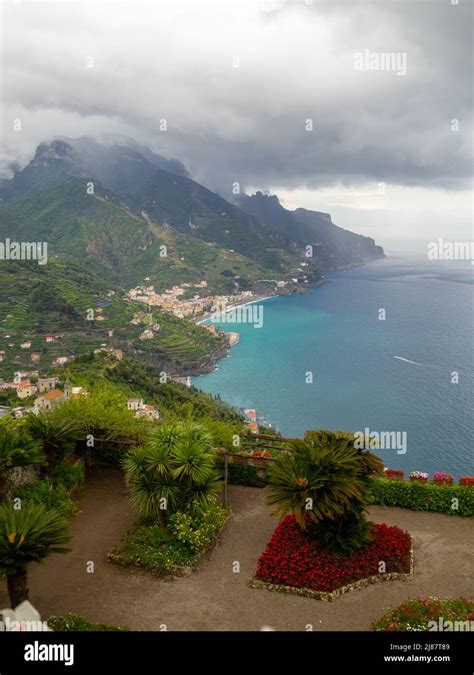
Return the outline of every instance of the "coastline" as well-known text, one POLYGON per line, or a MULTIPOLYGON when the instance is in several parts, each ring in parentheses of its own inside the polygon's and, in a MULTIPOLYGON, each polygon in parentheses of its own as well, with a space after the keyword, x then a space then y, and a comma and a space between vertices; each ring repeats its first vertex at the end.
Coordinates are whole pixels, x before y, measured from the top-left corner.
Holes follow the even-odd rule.
MULTIPOLYGON (((387 466, 408 472, 420 470, 430 473, 445 471, 457 476, 471 473, 472 460, 467 450, 472 440, 468 425, 468 390, 464 387, 453 387, 445 375, 454 359, 462 363, 466 386, 470 360, 466 341, 459 337, 467 324, 459 311, 469 297, 470 285, 452 282, 453 265, 440 278, 428 276, 437 266, 423 258, 405 261, 392 257, 353 271, 339 271, 327 275, 329 283, 322 291, 268 306, 268 339, 242 325, 241 346, 208 378, 193 380, 194 386, 236 406, 255 409, 286 436, 297 436, 312 427, 354 430, 369 427, 388 434, 397 430, 406 433, 408 452, 393 452, 387 447, 380 455, 387 466), (413 329, 407 332, 400 327, 381 324, 378 334, 374 336, 371 322, 374 303, 388 295, 404 313, 413 329), (423 409, 415 406, 418 395, 433 408, 439 400, 445 422, 433 418, 429 429, 425 428, 423 409), (440 299, 449 307, 456 331, 448 326, 433 311, 440 299), (304 373, 309 370, 318 373, 316 385, 308 395, 303 378, 294 377, 294 373, 304 373), (446 352, 440 355, 436 337, 438 333, 446 338, 446 352), (431 366, 422 369, 411 363, 393 359, 395 355, 431 366), (432 319, 433 331, 425 335, 423 325, 432 319), (459 418, 465 427, 460 431, 455 424, 459 418), (317 337, 318 344, 315 350, 313 336, 317 337), (350 324, 355 331, 345 331, 350 324), (423 344, 417 339, 423 334, 423 344)), ((460 278, 469 278, 469 267, 460 278)))
MULTIPOLYGON (((225 314, 229 313, 238 308, 254 304, 265 301, 272 298, 279 297, 283 296, 280 294, 273 295, 269 295, 259 296, 247 302, 236 305, 230 305, 225 309, 225 314)), ((204 324, 210 320, 213 314, 212 312, 207 312, 197 321, 193 321, 196 325, 200 325, 204 324)))
MULTIPOLYGON (((273 298, 287 297, 293 295, 300 295, 310 293, 320 286, 331 282, 324 273, 321 279, 305 286, 301 285, 296 287, 289 294, 288 292, 260 295, 246 302, 235 305, 231 305, 226 309, 225 314, 229 313, 239 308, 267 301, 273 298)), ((218 368, 217 362, 228 355, 232 346, 228 346, 225 354, 216 357, 212 359, 213 369, 207 367, 191 375, 193 378, 208 374, 218 368)), ((364 267, 372 262, 379 260, 386 259, 387 255, 382 257, 362 262, 353 263, 340 268, 327 270, 329 272, 338 272, 348 270, 355 267, 364 267)), ((196 319, 191 319, 192 323, 204 327, 211 319, 213 312, 208 312, 196 319)))

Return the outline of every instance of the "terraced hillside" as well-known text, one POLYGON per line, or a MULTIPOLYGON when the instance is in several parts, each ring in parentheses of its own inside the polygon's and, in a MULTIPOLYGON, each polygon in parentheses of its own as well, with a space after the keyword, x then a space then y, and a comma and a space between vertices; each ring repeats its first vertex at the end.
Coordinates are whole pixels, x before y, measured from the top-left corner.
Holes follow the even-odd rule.
POLYGON ((198 369, 212 368, 213 361, 226 352, 225 338, 212 336, 207 330, 163 312, 154 311, 152 317, 139 306, 126 300, 123 291, 111 285, 96 275, 71 262, 54 259, 43 267, 34 262, 0 261, 0 350, 5 352, 0 363, 0 377, 11 377, 17 369, 48 369, 57 357, 71 357, 103 347, 117 349, 134 354, 137 359, 174 374, 193 374, 198 369), (151 339, 140 340, 144 330, 149 329, 150 319, 153 325, 151 339), (54 339, 47 343, 46 336, 54 339))

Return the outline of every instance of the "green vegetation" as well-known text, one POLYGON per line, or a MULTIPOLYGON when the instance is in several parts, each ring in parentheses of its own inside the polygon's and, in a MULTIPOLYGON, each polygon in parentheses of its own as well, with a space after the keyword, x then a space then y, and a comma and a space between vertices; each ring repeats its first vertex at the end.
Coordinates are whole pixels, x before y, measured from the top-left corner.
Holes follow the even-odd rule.
POLYGON ((34 440, 22 431, 18 431, 5 423, 1 425, 0 434, 0 501, 4 500, 6 495, 8 477, 11 469, 29 465, 42 465, 45 461, 45 456, 40 442, 34 440))
POLYGON ((349 434, 320 431, 308 431, 303 441, 298 439, 290 442, 288 447, 289 453, 281 456, 277 461, 272 463, 268 470, 270 489, 268 503, 276 507, 276 512, 282 517, 291 512, 302 529, 308 528, 314 531, 320 543, 329 549, 351 553, 370 541, 370 526, 363 516, 369 502, 369 475, 384 470, 380 459, 371 453, 354 448, 353 437, 349 434))
POLYGON ((137 524, 128 531, 118 546, 109 553, 109 560, 127 567, 141 567, 161 576, 175 572, 179 569, 191 565, 195 558, 194 554, 183 544, 176 539, 168 529, 159 524, 137 524))
POLYGON ((59 409, 50 413, 44 414, 29 414, 25 420, 25 425, 30 436, 41 444, 47 460, 47 469, 49 474, 52 474, 57 464, 57 453, 61 452, 61 459, 68 450, 72 449, 80 435, 80 428, 78 424, 62 416, 59 409))
POLYGON ((128 453, 123 462, 132 503, 141 519, 125 536, 122 541, 108 556, 111 560, 127 566, 132 565, 146 568, 157 574, 179 573, 183 567, 192 567, 201 552, 213 544, 229 516, 229 511, 218 504, 218 495, 221 486, 219 473, 216 467, 216 456, 212 434, 202 425, 189 422, 162 425, 151 432, 145 445, 133 449, 128 453))
POLYGON ((81 430, 80 436, 82 440, 78 446, 83 452, 87 437, 93 437, 93 445, 87 446, 87 453, 93 459, 119 465, 129 445, 143 443, 156 424, 145 419, 135 417, 134 413, 127 410, 127 398, 141 398, 146 402, 155 405, 163 422, 198 421, 209 429, 216 447, 223 445, 230 447, 234 434, 242 434, 244 430, 243 418, 233 408, 214 397, 169 379, 164 380, 156 370, 147 368, 135 361, 126 359, 119 361, 104 353, 85 355, 77 359, 62 373, 62 377, 68 377, 73 384, 87 389, 90 395, 68 400, 52 413, 51 417, 69 421, 81 430))
POLYGON ((386 506, 406 508, 417 511, 434 511, 453 515, 474 517, 474 489, 457 485, 438 486, 432 483, 423 484, 418 482, 396 481, 377 479, 370 482, 371 502, 375 504, 386 506))
POLYGON ((55 632, 123 632, 128 631, 128 629, 113 625, 91 622, 83 616, 73 613, 69 613, 61 617, 52 616, 47 620, 47 624, 50 629, 55 632))
MULTIPOLYGON (((401 481, 392 481, 381 479, 370 479, 370 504, 404 508, 419 511, 431 511, 466 517, 474 517, 474 489, 457 485, 445 486, 438 486, 431 483, 423 484, 415 482, 401 481)), ((229 483, 239 485, 254 487, 265 487, 268 483, 268 473, 266 469, 246 465, 230 463, 228 467, 229 483)))
POLYGON ((219 335, 215 336, 202 327, 159 310, 153 310, 153 321, 161 326, 151 339, 141 341, 139 337, 148 325, 149 317, 135 304, 124 299, 124 291, 89 271, 85 271, 75 263, 52 258, 44 267, 33 261, 25 262, 9 261, 0 265, 0 340, 6 353, 0 365, 0 377, 11 378, 17 369, 38 367, 44 371, 51 368, 54 360, 61 356, 82 356, 105 345, 110 349, 119 349, 146 364, 171 374, 192 374, 210 366, 215 358, 224 355, 227 349, 225 339, 219 335), (31 353, 39 354, 38 366, 34 366, 31 360, 31 353), (27 339, 31 342, 31 347, 25 350, 19 346, 27 339), (48 343, 44 340, 46 335, 55 336, 55 340, 48 343))
POLYGON ((127 410, 127 397, 119 390, 105 380, 101 380, 91 387, 89 395, 71 399, 67 401, 47 416, 62 420, 72 428, 79 430, 76 437, 79 441, 77 450, 83 453, 87 447, 91 456, 101 460, 100 453, 105 443, 115 441, 139 442, 145 438, 151 423, 144 419, 135 417, 133 412, 127 410), (87 446, 88 438, 91 445, 87 446))
POLYGON ((176 538, 180 542, 186 546, 196 554, 208 548, 215 542, 216 538, 225 524, 230 514, 229 510, 222 507, 219 503, 213 502, 205 504, 195 504, 187 511, 178 511, 172 514, 169 519, 169 527, 171 532, 176 538))
POLYGON ((474 621, 474 602, 462 598, 454 599, 442 599, 430 597, 411 599, 407 600, 395 609, 391 609, 380 619, 371 626, 374 631, 414 631, 445 630, 472 631, 474 621))
MULTIPOLYGON (((287 274, 299 261, 293 253, 285 252, 279 237, 273 238, 271 232, 265 232, 256 220, 214 195, 219 203, 207 208, 192 193, 186 205, 188 185, 193 182, 187 179, 176 189, 176 176, 162 172, 163 184, 158 187, 160 194, 158 203, 146 205, 151 218, 142 214, 144 205, 132 198, 127 206, 113 194, 96 184, 94 194, 87 194, 84 179, 67 176, 58 184, 37 186, 33 192, 0 204, 0 237, 21 241, 48 241, 48 256, 57 255, 64 259, 75 261, 82 260, 85 268, 103 277, 109 283, 129 287, 143 281, 144 277, 150 277, 156 288, 161 290, 183 281, 194 283, 205 279, 215 292, 233 291, 235 287, 234 280, 248 279, 250 283, 258 279, 287 274), (227 217, 212 212, 212 208, 218 208, 221 203, 234 214, 227 217), (198 230, 191 230, 188 223, 195 212, 198 230)), ((199 189, 213 195, 199 185, 193 184, 199 189)), ((121 200, 128 196, 122 191, 121 200)))
POLYGON ((12 609, 16 607, 29 597, 27 582, 27 567, 33 562, 40 562, 49 555, 53 553, 66 553, 70 550, 65 546, 70 539, 68 523, 63 517, 54 510, 48 511, 44 506, 32 505, 27 505, 18 510, 12 505, 2 504, 0 508, 0 575, 7 577, 7 585, 12 609))
POLYGON ((82 487, 84 480, 84 465, 82 461, 72 464, 66 461, 55 469, 52 475, 44 477, 22 486, 10 489, 10 498, 20 499, 22 505, 43 505, 49 509, 53 509, 68 519, 77 513, 77 505, 72 497, 72 493, 77 491, 82 487))
POLYGON ((184 568, 193 567, 201 554, 215 543, 230 514, 229 510, 216 503, 210 503, 205 506, 197 506, 185 512, 179 510, 169 517, 167 527, 157 523, 144 523, 135 525, 124 537, 120 544, 109 553, 110 560, 124 566, 141 567, 161 576, 169 574, 181 574, 184 568))
MULTIPOLYGON (((260 468, 244 464, 230 463, 228 465, 228 482, 232 484, 250 487, 265 487, 268 483, 267 469, 265 467, 260 468)), ((223 462, 219 462, 220 471, 223 472, 223 462)))
POLYGON ((195 423, 162 425, 151 432, 145 445, 131 450, 124 459, 123 465, 126 473, 127 483, 131 491, 132 504, 140 516, 152 518, 164 525, 171 514, 178 510, 190 510, 197 504, 206 505, 216 500, 221 486, 219 474, 215 468, 216 455, 213 449, 213 437, 203 426, 195 423))

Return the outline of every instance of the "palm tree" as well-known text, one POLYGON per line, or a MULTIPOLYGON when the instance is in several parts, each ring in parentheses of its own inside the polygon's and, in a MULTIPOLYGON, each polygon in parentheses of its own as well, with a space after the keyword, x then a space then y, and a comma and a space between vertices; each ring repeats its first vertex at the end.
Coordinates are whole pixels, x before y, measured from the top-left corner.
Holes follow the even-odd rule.
POLYGON ((0 575, 6 576, 8 589, 11 605, 13 609, 23 601, 28 599, 27 568, 31 562, 40 562, 51 553, 67 553, 70 549, 64 547, 70 539, 68 521, 54 510, 48 511, 41 505, 28 505, 16 510, 12 505, 2 504, 0 508, 0 575))
POLYGON ((0 439, 0 501, 5 500, 6 490, 7 476, 10 469, 21 466, 34 465, 42 465, 45 461, 45 457, 41 445, 38 441, 32 439, 23 433, 17 432, 10 428, 5 428, 1 430, 0 439))
POLYGON ((363 519, 368 502, 369 475, 383 470, 383 462, 370 452, 354 448, 354 437, 348 433, 324 431, 311 431, 306 434, 304 440, 296 439, 289 444, 289 452, 270 465, 269 470, 270 490, 267 503, 276 507, 276 513, 282 517, 292 512, 300 526, 314 532, 322 543, 329 548, 348 551, 356 549, 368 541, 371 526, 363 519))
POLYGON ((26 427, 33 438, 41 441, 47 460, 47 470, 50 475, 56 464, 56 457, 58 449, 65 449, 71 446, 80 436, 80 427, 74 422, 66 419, 62 419, 55 415, 50 413, 36 415, 31 414, 26 417, 26 427))
POLYGON ((213 438, 204 426, 190 422, 185 424, 169 424, 160 426, 152 432, 148 441, 144 446, 130 451, 123 462, 127 483, 131 490, 132 504, 142 516, 155 518, 164 523, 167 515, 180 508, 187 508, 195 503, 205 504, 216 499, 220 486, 219 474, 215 468, 216 455, 213 446, 213 438))

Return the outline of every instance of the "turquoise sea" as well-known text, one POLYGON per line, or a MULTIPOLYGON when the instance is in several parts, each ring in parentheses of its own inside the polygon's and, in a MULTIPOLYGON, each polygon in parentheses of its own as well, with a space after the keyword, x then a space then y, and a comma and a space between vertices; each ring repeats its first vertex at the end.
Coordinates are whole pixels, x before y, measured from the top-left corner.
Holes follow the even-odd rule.
POLYGON ((200 389, 217 395, 235 406, 254 409, 286 436, 301 436, 306 429, 321 428, 360 431, 397 432, 406 442, 391 448, 376 450, 388 467, 406 470, 447 471, 457 475, 474 474, 472 393, 473 373, 473 267, 468 263, 430 262, 425 259, 389 257, 362 267, 328 274, 328 282, 306 294, 272 298, 263 302, 263 327, 255 328, 250 324, 220 324, 224 330, 237 330, 240 334, 240 341, 212 374, 194 378, 193 384, 200 389), (379 309, 385 309, 386 320, 379 320, 379 309), (306 382, 308 371, 313 372, 313 384, 306 382))

